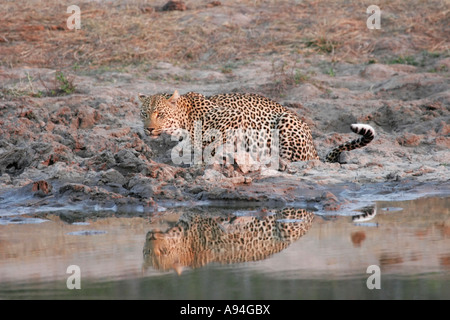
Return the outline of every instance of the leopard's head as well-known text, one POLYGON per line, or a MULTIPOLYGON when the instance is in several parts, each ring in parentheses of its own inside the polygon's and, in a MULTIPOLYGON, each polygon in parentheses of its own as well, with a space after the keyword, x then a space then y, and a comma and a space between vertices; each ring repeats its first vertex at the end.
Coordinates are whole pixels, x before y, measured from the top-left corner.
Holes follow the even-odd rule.
POLYGON ((173 269, 179 274, 181 274, 183 267, 188 266, 192 258, 192 253, 186 243, 185 229, 179 225, 177 225, 164 232, 157 230, 152 230, 147 233, 146 240, 143 252, 145 264, 147 266, 151 266, 155 269, 165 271, 173 269))
POLYGON ((140 115, 144 125, 144 130, 147 135, 154 136, 158 136, 163 132, 171 134, 177 129, 181 128, 180 116, 178 113, 177 102, 180 97, 179 93, 176 90, 172 96, 167 93, 151 95, 139 94, 139 98, 142 103, 140 115))

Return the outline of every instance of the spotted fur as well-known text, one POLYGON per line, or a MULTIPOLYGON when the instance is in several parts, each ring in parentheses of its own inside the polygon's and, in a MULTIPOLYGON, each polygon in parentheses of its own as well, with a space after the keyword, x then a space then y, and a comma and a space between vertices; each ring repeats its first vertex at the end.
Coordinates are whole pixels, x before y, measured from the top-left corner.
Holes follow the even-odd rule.
MULTIPOLYGON (((257 94, 241 93, 222 94, 206 97, 198 93, 191 92, 180 96, 176 90, 173 95, 165 94, 159 94, 148 96, 142 94, 138 95, 142 103, 141 114, 146 134, 151 135, 159 135, 162 131, 172 134, 177 129, 186 129, 194 140, 195 125, 196 121, 202 123, 202 133, 207 137, 203 141, 201 147, 215 139, 206 135, 209 129, 215 129, 222 133, 224 140, 228 129, 252 129, 262 134, 247 137, 247 149, 260 149, 265 150, 270 148, 272 143, 274 130, 278 130, 279 136, 279 154, 281 158, 290 161, 299 161, 320 159, 314 145, 310 128, 294 113, 283 106, 272 100, 257 94)), ((352 124, 351 129, 356 133, 363 136, 338 146, 329 152, 324 161, 338 162, 341 152, 364 147, 374 139, 375 131, 371 126, 363 124, 352 124)))
POLYGON ((197 268, 212 262, 217 262, 223 264, 262 260, 286 248, 305 234, 312 225, 314 214, 304 209, 286 208, 266 215, 244 216, 232 214, 225 216, 208 216, 196 213, 186 213, 182 215, 176 225, 164 232, 156 230, 147 232, 145 245, 143 251, 145 268, 151 267, 164 271, 174 268, 179 274, 184 267, 197 268))
POLYGON ((375 135, 375 130, 371 126, 364 124, 351 124, 351 130, 356 133, 361 135, 362 137, 345 143, 335 148, 328 153, 326 157, 326 161, 331 162, 338 162, 340 154, 344 151, 349 151, 354 149, 363 147, 370 143, 374 139, 375 135))

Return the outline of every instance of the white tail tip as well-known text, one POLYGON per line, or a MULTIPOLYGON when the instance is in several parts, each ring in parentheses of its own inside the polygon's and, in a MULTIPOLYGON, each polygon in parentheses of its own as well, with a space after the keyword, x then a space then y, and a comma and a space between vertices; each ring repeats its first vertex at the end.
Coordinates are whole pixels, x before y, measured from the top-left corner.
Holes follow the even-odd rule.
POLYGON ((376 133, 373 127, 371 126, 370 125, 357 123, 358 124, 351 124, 351 130, 356 133, 364 136, 370 134, 374 136, 376 135, 376 133))

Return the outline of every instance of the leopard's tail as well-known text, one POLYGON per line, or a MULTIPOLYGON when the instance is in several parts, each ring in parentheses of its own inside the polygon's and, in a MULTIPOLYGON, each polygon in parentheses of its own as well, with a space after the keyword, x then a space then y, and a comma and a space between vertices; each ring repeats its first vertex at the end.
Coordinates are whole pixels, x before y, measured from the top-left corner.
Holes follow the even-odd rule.
POLYGON ((374 128, 369 125, 365 124, 351 124, 351 130, 356 133, 362 135, 362 137, 349 141, 332 149, 327 155, 325 160, 328 162, 339 162, 340 154, 344 151, 348 151, 363 147, 370 143, 374 138, 376 134, 374 128))

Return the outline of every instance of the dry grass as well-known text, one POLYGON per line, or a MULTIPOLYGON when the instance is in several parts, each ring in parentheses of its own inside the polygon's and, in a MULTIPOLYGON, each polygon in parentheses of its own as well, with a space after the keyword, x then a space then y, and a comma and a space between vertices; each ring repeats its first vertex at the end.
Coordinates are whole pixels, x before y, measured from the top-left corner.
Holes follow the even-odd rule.
POLYGON ((31 66, 58 69, 94 69, 104 66, 131 66, 166 61, 183 65, 207 66, 237 60, 256 60, 266 56, 287 59, 292 56, 319 54, 331 61, 358 61, 384 56, 404 54, 414 54, 422 51, 439 52, 449 51, 450 13, 447 1, 405 1, 377 1, 382 10, 381 30, 368 30, 366 26, 366 8, 374 1, 302 1, 296 5, 296 1, 222 1, 222 6, 208 8, 205 1, 186 1, 189 11, 163 12, 148 9, 161 7, 166 1, 145 2, 141 1, 112 2, 81 1, 77 4, 81 9, 81 31, 67 30, 66 21, 69 16, 66 12, 67 7, 54 0, 33 2, 21 0, 1 3, 2 19, 0 23, 0 64, 6 67, 31 66))

